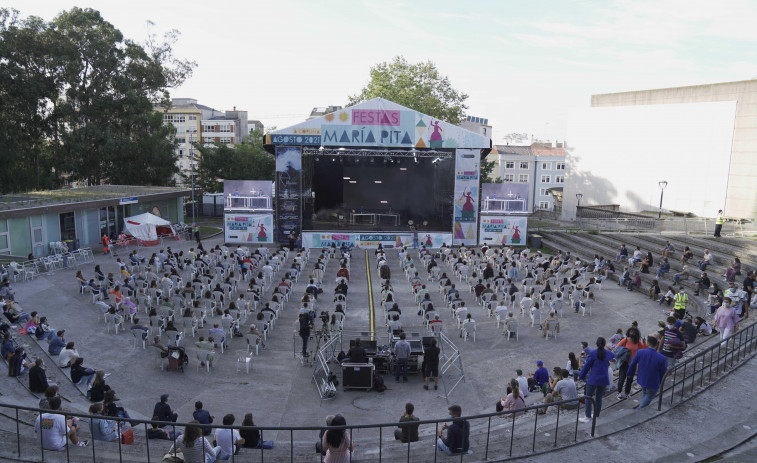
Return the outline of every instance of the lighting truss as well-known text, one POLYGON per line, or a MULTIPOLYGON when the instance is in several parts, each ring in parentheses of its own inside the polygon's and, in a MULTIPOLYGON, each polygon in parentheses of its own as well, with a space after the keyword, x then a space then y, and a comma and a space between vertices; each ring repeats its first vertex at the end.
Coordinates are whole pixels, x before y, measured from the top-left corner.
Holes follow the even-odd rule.
POLYGON ((412 149, 408 150, 394 149, 367 149, 345 148, 322 147, 318 148, 312 147, 303 147, 303 156, 337 156, 360 157, 391 157, 418 158, 434 158, 443 159, 452 158, 453 154, 451 151, 429 150, 420 150, 412 149))

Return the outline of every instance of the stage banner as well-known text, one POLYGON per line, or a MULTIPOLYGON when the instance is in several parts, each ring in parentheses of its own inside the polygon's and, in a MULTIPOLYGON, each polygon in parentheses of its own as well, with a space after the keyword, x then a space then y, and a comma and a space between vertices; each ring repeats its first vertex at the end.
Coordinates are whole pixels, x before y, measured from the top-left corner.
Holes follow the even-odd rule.
POLYGON ((479 191, 479 181, 480 149, 457 149, 455 167, 455 193, 453 225, 453 245, 475 245, 477 241, 477 219, 479 191))
POLYGON ((224 216, 224 234, 226 243, 251 244, 269 244, 274 243, 273 224, 273 214, 226 213, 224 216))
POLYGON ((452 233, 428 233, 420 232, 416 234, 410 233, 335 233, 313 232, 304 232, 302 236, 302 245, 306 248, 315 248, 330 247, 332 243, 341 248, 343 244, 349 247, 370 248, 377 248, 380 243, 385 248, 396 248, 404 246, 411 248, 419 248, 423 246, 430 248, 440 248, 443 244, 450 245, 452 238, 452 233))
POLYGON ((276 216, 276 231, 278 243, 284 244, 288 242, 290 232, 293 232, 296 237, 301 231, 302 214, 301 169, 302 164, 301 147, 276 146, 276 186, 275 190, 276 198, 275 212, 276 216))
POLYGON ((482 215, 480 219, 479 238, 479 244, 514 246, 526 246, 527 221, 527 217, 521 216, 482 215))

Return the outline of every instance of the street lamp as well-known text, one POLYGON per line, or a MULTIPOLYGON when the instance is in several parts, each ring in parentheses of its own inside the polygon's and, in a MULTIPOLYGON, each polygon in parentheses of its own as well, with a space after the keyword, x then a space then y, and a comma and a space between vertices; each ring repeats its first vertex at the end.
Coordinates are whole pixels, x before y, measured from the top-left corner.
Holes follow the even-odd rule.
POLYGON ((660 219, 661 215, 663 199, 664 190, 668 184, 668 182, 663 180, 658 182, 659 188, 661 189, 660 202, 658 214, 658 219, 660 219))
POLYGON ((583 195, 582 193, 578 193, 574 196, 576 196, 577 202, 577 209, 576 218, 578 218, 579 214, 580 202, 583 195))

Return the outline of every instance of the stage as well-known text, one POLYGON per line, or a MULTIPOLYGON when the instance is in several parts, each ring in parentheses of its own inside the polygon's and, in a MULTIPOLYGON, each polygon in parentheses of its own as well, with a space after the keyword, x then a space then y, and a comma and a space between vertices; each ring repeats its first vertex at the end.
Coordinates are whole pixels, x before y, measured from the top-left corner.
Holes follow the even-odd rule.
POLYGON ((383 99, 377 98, 266 135, 265 147, 276 155, 275 207, 276 236, 279 243, 287 243, 291 234, 300 235, 304 246, 315 247, 344 244, 363 247, 412 245, 416 243, 429 246, 477 244, 479 196, 479 171, 481 160, 491 149, 491 139, 383 99))

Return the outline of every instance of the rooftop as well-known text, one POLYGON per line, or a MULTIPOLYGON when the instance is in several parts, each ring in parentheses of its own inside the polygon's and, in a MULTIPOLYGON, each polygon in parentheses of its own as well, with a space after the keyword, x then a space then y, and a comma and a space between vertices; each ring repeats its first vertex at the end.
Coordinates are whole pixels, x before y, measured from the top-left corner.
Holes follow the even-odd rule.
POLYGON ((0 195, 0 211, 5 211, 83 202, 143 196, 167 193, 179 193, 189 191, 185 188, 145 186, 111 185, 99 185, 86 187, 41 191, 36 191, 25 193, 16 193, 4 195, 0 195))

